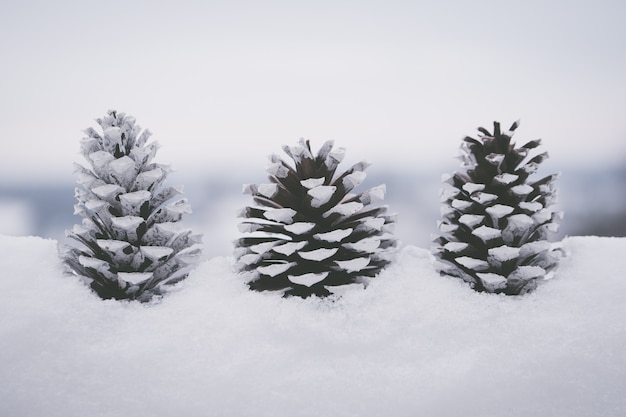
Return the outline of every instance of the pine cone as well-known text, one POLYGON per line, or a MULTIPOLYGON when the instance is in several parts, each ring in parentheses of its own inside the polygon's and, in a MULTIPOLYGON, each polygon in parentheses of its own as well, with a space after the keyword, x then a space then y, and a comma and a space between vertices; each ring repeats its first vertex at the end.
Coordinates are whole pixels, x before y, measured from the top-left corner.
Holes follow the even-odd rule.
POLYGON ((201 236, 180 227, 179 223, 184 213, 190 213, 190 207, 186 199, 174 198, 182 192, 179 188, 161 187, 170 171, 166 166, 151 162, 158 148, 156 141, 146 144, 151 134, 147 129, 142 132, 132 117, 110 110, 105 118, 96 120, 102 129, 102 136, 90 127, 84 132, 89 136, 81 140, 81 153, 91 165, 91 171, 77 164, 78 184, 75 195, 78 201, 74 213, 84 217, 81 224, 66 232, 67 236, 81 243, 85 248, 64 247, 61 256, 71 272, 84 278, 101 298, 149 300, 154 296, 162 294, 165 286, 178 282, 186 277, 190 268, 199 261, 201 236))
POLYGON ((558 175, 551 175, 536 181, 529 181, 529 177, 537 171, 539 164, 549 156, 545 152, 528 159, 529 152, 540 145, 540 140, 534 140, 517 149, 511 140, 519 122, 514 123, 508 132, 501 132, 499 123, 494 122, 494 134, 481 127, 479 139, 465 138, 461 148, 462 169, 444 182, 449 185, 442 190, 442 220, 439 225, 441 236, 434 241, 433 252, 437 260, 436 266, 441 273, 465 279, 475 290, 510 295, 522 294, 534 289, 538 281, 549 277, 558 264, 559 253, 547 239, 557 229, 561 214, 553 209, 556 200, 555 181, 558 175))
POLYGON ((276 155, 270 157, 271 163, 268 169, 270 184, 244 186, 244 192, 252 195, 257 206, 244 208, 239 216, 248 219, 240 224, 240 231, 249 235, 235 242, 238 271, 252 271, 253 277, 248 284, 252 290, 284 290, 284 295, 296 295, 304 298, 311 295, 326 296, 331 294, 327 287, 366 282, 368 278, 377 275, 390 261, 396 242, 391 233, 395 222, 394 216, 387 215, 387 206, 370 207, 371 203, 383 199, 385 190, 384 184, 357 195, 349 193, 364 180, 368 164, 361 162, 335 177, 336 170, 344 155, 343 149, 332 152, 333 141, 326 142, 314 157, 308 141, 301 140, 297 147, 282 147, 295 163, 293 167, 276 155))

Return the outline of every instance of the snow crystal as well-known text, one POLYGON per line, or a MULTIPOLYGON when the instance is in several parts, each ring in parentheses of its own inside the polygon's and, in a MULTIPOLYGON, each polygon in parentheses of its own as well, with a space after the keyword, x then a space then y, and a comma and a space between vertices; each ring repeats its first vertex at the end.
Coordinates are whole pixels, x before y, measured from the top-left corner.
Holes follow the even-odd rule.
POLYGON ((264 226, 263 225, 255 223, 244 222, 237 225, 238 230, 242 233, 251 233, 256 231, 262 228, 264 226))
POLYGON ((468 269, 476 271, 485 270, 489 268, 489 264, 484 260, 476 259, 471 257, 463 256, 464 257, 459 257, 454 260, 458 263, 468 269))
POLYGON ((312 197, 311 205, 316 208, 318 208, 327 203, 333 196, 336 190, 336 186, 318 186, 311 189, 306 193, 312 197))
POLYGON ((79 255, 79 263, 86 268, 92 268, 96 270, 100 270, 101 268, 108 269, 109 265, 106 261, 99 259, 81 255, 80 257, 79 255))
POLYGON ((149 191, 141 190, 130 193, 121 194, 119 197, 121 203, 124 208, 135 211, 135 207, 137 209, 145 202, 151 199, 152 195, 149 191))
POLYGON ((351 190, 360 185, 364 181, 366 177, 366 173, 362 171, 356 171, 345 176, 342 181, 343 186, 347 190, 351 190))
POLYGON ((348 243, 344 245, 347 248, 353 250, 357 252, 372 253, 380 246, 380 237, 368 237, 354 243, 348 243))
POLYGON ((127 181, 129 180, 132 175, 134 179, 134 171, 136 163, 133 159, 127 156, 122 157, 111 161, 108 165, 113 173, 117 174, 118 178, 122 178, 127 181))
MULTIPOLYGON (((278 178, 283 178, 287 177, 289 173, 289 169, 281 162, 274 162, 270 164, 269 164, 266 170, 269 174, 274 176, 278 178)), ((278 159, 277 155, 276 158, 278 159)))
POLYGON ((272 248, 273 251, 284 255, 288 256, 299 250, 303 248, 308 244, 305 240, 300 242, 289 242, 272 248))
POLYGON ((103 151, 97 151, 89 154, 88 156, 96 172, 100 174, 105 167, 111 162, 115 159, 114 156, 107 152, 103 151))
POLYGON ((289 281, 295 284, 302 285, 309 287, 315 284, 324 280, 330 272, 324 272, 322 273, 309 273, 296 276, 290 275, 288 277, 289 281))
POLYGON ((507 225, 503 231, 503 237, 507 242, 511 242, 517 237, 524 234, 530 227, 534 225, 533 219, 529 216, 525 214, 517 214, 511 216, 507 218, 507 225))
POLYGON ((258 186, 258 190, 259 194, 268 198, 272 198, 278 191, 278 185, 273 183, 269 183, 271 184, 261 184, 258 186))
POLYGON ((285 224, 291 224, 293 221, 293 217, 298 213, 294 210, 289 208, 272 208, 267 210, 262 214, 266 219, 274 221, 285 224))
POLYGON ((537 278, 540 278, 544 276, 546 271, 542 268, 538 266, 530 266, 520 266, 511 273, 508 278, 511 279, 516 279, 526 281, 537 278))
POLYGON ((245 194, 249 194, 253 195, 258 194, 268 198, 272 198, 278 191, 278 185, 273 183, 263 184, 258 185, 252 184, 244 184, 242 192, 245 194))
POLYGON ((133 216, 125 216, 121 217, 115 217, 111 218, 111 220, 113 227, 120 230, 129 231, 133 231, 137 229, 144 221, 143 217, 133 216))
POLYGON ((486 160, 490 163, 497 166, 501 164, 504 159, 504 154, 493 153, 486 156, 485 159, 486 160))
POLYGON ((456 211, 451 207, 447 205, 442 205, 440 208, 440 213, 442 217, 447 217, 447 216, 455 213, 456 211))
POLYGON ((514 208, 509 206, 500 204, 497 204, 492 206, 485 209, 485 210, 491 217, 495 219, 499 219, 505 216, 506 216, 514 211, 514 208))
POLYGON ((498 199, 498 196, 494 194, 481 192, 477 192, 477 193, 472 194, 471 198, 472 200, 477 202, 482 205, 484 205, 490 202, 494 201, 498 199))
POLYGON ((386 185, 379 185, 381 186, 374 187, 367 191, 363 193, 360 197, 360 201, 364 204, 370 204, 374 202, 383 200, 386 192, 386 185))
POLYGON ((385 219, 381 217, 372 218, 370 217, 363 221, 361 225, 370 230, 381 230, 385 223, 385 219))
POLYGON ((511 192, 516 195, 519 196, 524 196, 529 194, 533 191, 533 187, 527 184, 520 184, 522 185, 515 186, 511 188, 511 192))
POLYGON ((96 187, 93 187, 91 190, 95 195, 104 200, 111 201, 118 195, 125 191, 123 188, 116 184, 107 184, 96 187))
POLYGON ((312 189, 316 187, 322 186, 324 183, 325 179, 326 178, 323 177, 319 178, 312 178, 300 181, 301 185, 308 189, 312 189))
POLYGON ((464 250, 469 246, 467 243, 461 242, 448 242, 442 247, 446 250, 452 252, 460 252, 464 250))
POLYGON ((315 234, 313 237, 318 240, 329 242, 339 242, 350 235, 354 229, 349 228, 347 229, 340 229, 329 232, 315 234))
POLYGON ((308 232, 315 228, 316 224, 312 222, 297 222, 290 225, 288 225, 284 226, 284 229, 289 232, 298 235, 300 235, 308 232))
POLYGON ((520 249, 519 255, 525 258, 548 250, 552 248, 552 243, 546 240, 536 241, 527 243, 521 246, 520 249))
POLYGON ((116 253, 121 251, 130 245, 130 243, 123 241, 118 240, 102 239, 97 239, 97 244, 102 248, 109 252, 116 253))
POLYGON ((552 217, 552 211, 547 209, 543 209, 535 213, 531 216, 535 223, 540 224, 550 221, 552 217))
POLYGON ((152 278, 153 274, 152 272, 119 272, 118 277, 124 281, 128 282, 135 285, 152 278))
POLYGON ((142 172, 136 177, 135 184, 134 188, 139 189, 149 189, 157 182, 162 179, 165 173, 161 168, 156 168, 151 170, 142 172))
POLYGON ((482 226, 472 231, 472 233, 480 238, 485 242, 496 238, 500 237, 502 232, 500 230, 493 228, 485 226, 482 226))
POLYGON ((277 263, 265 266, 259 267, 258 266, 257 271, 264 275, 267 275, 273 277, 280 274, 285 272, 296 264, 292 262, 290 263, 277 263))
POLYGON ((471 194, 475 193, 475 192, 484 190, 485 188, 485 184, 466 182, 462 187, 463 190, 471 194))
POLYGON ((466 210, 470 208, 474 203, 472 201, 468 201, 456 199, 452 200, 451 205, 452 207, 458 210, 466 210))
POLYGON ((519 202, 519 207, 524 210, 531 212, 536 212, 542 209, 543 207, 542 203, 536 202, 521 202, 520 204, 519 202))
POLYGON ((512 174, 508 173, 505 173, 497 175, 493 178, 494 183, 503 185, 507 185, 512 183, 519 179, 519 176, 517 175, 512 174))
POLYGON ((337 265, 348 273, 361 271, 363 269, 370 263, 370 257, 361 257, 349 260, 339 261, 340 260, 334 261, 337 265))
POLYGON ((459 195, 459 191, 457 189, 446 187, 446 188, 442 189, 440 193, 440 200, 441 202, 445 202, 459 195))
POLYGON ((499 274, 491 273, 477 273, 476 275, 478 276, 486 290, 493 292, 497 290, 504 289, 507 283, 507 279, 499 274))
POLYGON ((334 213, 338 213, 342 216, 349 216, 356 213, 365 207, 362 203, 354 201, 355 202, 351 202, 339 204, 329 210, 323 214, 324 218, 328 217, 334 213))
POLYGON ((467 214, 463 215, 459 217, 459 222, 471 228, 483 222, 485 216, 479 215, 467 214))
POLYGON ((252 253, 254 254, 247 254, 240 257, 239 256, 238 262, 239 262, 245 265, 252 265, 258 263, 262 258, 258 254, 252 253))
POLYGON ((451 224, 438 221, 438 228, 441 232, 445 234, 453 232, 457 230, 458 230, 459 226, 455 224, 451 224))
POLYGON ((519 256, 520 252, 520 248, 511 247, 505 245, 489 249, 488 248, 488 253, 490 257, 494 258, 497 262, 505 262, 515 258, 519 256))
POLYGON ((318 261, 322 261, 334 255, 338 250, 338 248, 321 248, 314 250, 305 252, 303 251, 298 252, 298 255, 302 258, 306 260, 318 261))
POLYGON ((337 161, 334 163, 339 163, 344 159, 345 155, 345 148, 341 147, 329 153, 327 160, 327 164, 328 166, 332 166, 329 162, 328 160, 337 161))
POLYGON ((141 246, 140 249, 141 253, 148 259, 152 260, 153 262, 162 260, 170 256, 174 251, 171 247, 161 246, 141 246))
POLYGON ((258 254, 262 254, 272 249, 272 247, 276 245, 278 243, 275 241, 271 241, 269 242, 264 242, 257 244, 249 246, 249 250, 253 252, 258 254))

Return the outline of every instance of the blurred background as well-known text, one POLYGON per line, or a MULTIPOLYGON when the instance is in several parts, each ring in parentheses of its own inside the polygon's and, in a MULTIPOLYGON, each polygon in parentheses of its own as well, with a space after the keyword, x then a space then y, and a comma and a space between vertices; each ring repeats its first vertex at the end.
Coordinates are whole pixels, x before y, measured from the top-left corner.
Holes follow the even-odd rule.
POLYGON ((441 176, 458 168, 457 152, 463 136, 474 136, 479 125, 491 129, 494 120, 507 127, 516 120, 522 120, 514 138, 518 145, 540 137, 550 157, 541 167, 538 176, 559 172, 559 206, 565 215, 558 238, 569 235, 626 236, 626 25, 626 3, 618 0, 513 2, 484 0, 400 1, 180 1, 176 2, 120 1, 97 2, 68 0, 50 1, 5 1, 0 7, 0 141, 0 234, 40 236, 64 241, 64 231, 81 220, 73 215, 74 163, 86 164, 78 150, 83 129, 97 126, 95 120, 111 108, 131 114, 161 145, 155 161, 173 167, 166 185, 183 185, 194 212, 185 217, 185 223, 204 235, 207 256, 231 254, 230 242, 239 236, 235 211, 250 202, 241 192, 242 184, 266 182, 267 156, 306 137, 316 150, 328 139, 348 152, 342 168, 364 159, 372 163, 362 190, 384 183, 387 187, 386 205, 399 214, 397 234, 403 243, 428 247, 439 216, 441 176))

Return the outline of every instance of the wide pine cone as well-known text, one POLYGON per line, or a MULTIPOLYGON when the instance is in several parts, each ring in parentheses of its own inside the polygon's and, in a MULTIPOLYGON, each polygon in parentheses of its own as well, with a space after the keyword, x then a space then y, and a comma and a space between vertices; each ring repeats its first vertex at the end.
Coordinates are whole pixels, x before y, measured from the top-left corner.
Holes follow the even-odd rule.
POLYGON ((102 135, 90 128, 85 131, 88 136, 81 141, 82 154, 91 165, 91 170, 77 164, 78 181, 76 213, 83 217, 82 223, 67 232, 67 236, 81 243, 84 247, 63 247, 61 255, 70 271, 84 279, 101 298, 149 300, 154 296, 162 294, 165 287, 175 283, 186 277, 189 269, 199 261, 201 236, 192 234, 191 230, 181 228, 179 223, 184 213, 191 212, 187 200, 174 198, 181 193, 176 187, 161 187, 170 169, 165 166, 151 162, 158 147, 157 142, 146 143, 150 135, 149 131, 141 131, 134 118, 115 111, 110 111, 105 118, 97 120, 102 129, 102 135))
POLYGON ((395 222, 394 216, 387 215, 387 207, 371 204, 384 198, 385 186, 379 186, 360 194, 349 193, 365 179, 364 169, 369 165, 362 162, 335 177, 336 170, 344 155, 343 149, 332 152, 333 141, 326 142, 316 156, 312 154, 309 141, 301 140, 298 146, 282 148, 294 161, 293 167, 276 155, 271 155, 271 164, 268 169, 270 184, 244 186, 244 192, 252 195, 256 206, 243 209, 239 216, 247 219, 239 225, 241 231, 249 235, 235 242, 235 255, 239 271, 250 271, 253 277, 248 284, 252 290, 282 290, 284 294, 305 297, 312 295, 325 296, 331 294, 328 288, 353 283, 366 283, 368 278, 377 275, 390 261, 396 242, 391 232, 395 222))
POLYGON ((441 273, 461 278, 468 282, 475 290, 512 295, 521 294, 534 289, 539 281, 549 277, 558 263, 560 252, 547 239, 557 228, 562 213, 555 211, 556 192, 554 183, 558 175, 551 175, 536 181, 529 180, 529 176, 537 171, 539 164, 547 158, 547 152, 528 159, 529 152, 540 145, 540 140, 534 140, 516 149, 511 139, 519 123, 515 122, 507 132, 501 132, 499 123, 495 122, 493 134, 481 127, 479 139, 466 137, 462 145, 462 169, 444 181, 447 185, 442 192, 442 220, 439 225, 441 236, 434 241, 433 252, 437 260, 436 266, 441 273))

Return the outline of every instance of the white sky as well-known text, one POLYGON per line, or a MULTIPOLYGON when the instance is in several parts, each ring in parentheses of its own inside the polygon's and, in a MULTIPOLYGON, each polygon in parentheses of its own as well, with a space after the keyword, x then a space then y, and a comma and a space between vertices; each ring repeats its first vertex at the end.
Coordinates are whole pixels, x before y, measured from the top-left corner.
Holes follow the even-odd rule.
POLYGON ((216 168, 263 169, 269 153, 280 153, 282 144, 294 145, 300 137, 309 138, 317 149, 327 138, 346 148, 349 158, 369 160, 378 166, 428 167, 443 171, 457 153, 461 138, 497 119, 507 126, 518 118, 523 122, 516 136, 518 144, 540 137, 556 163, 601 164, 626 158, 626 3, 620 0, 434 1, 189 1, 23 1, 11 0, 0 3, 0 141, 0 182, 15 181, 20 177, 72 179, 72 162, 84 162, 78 152, 81 134, 110 108, 129 113, 162 144, 156 161, 172 165, 178 171, 216 168))

